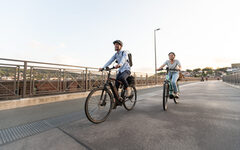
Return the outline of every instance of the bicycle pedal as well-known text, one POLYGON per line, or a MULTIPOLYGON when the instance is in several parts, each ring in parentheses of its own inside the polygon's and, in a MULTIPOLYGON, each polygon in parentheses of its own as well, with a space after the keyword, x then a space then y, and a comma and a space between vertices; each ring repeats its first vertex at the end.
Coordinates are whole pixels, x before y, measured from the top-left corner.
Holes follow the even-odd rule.
POLYGON ((122 102, 117 102, 115 103, 114 104, 114 105, 112 109, 116 109, 118 105, 119 106, 122 106, 122 102))
POLYGON ((122 106, 122 102, 117 102, 116 106, 122 106))

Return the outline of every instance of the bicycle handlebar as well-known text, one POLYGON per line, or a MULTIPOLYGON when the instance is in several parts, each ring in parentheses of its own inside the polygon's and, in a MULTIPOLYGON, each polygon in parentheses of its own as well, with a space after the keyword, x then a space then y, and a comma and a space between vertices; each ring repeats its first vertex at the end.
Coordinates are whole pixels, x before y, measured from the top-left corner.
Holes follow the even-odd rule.
POLYGON ((173 69, 165 68, 167 69, 162 69, 158 71, 164 70, 171 71, 181 71, 177 69, 173 69))
POLYGON ((110 71, 114 69, 118 69, 114 66, 110 68, 109 67, 103 68, 102 72, 103 71, 105 70, 106 71, 110 71))

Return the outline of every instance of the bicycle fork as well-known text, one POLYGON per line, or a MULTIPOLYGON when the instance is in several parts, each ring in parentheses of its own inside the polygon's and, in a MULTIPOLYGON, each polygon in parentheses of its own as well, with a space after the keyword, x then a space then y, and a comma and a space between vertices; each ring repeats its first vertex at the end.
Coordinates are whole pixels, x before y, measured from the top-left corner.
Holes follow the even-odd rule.
POLYGON ((106 105, 106 101, 107 93, 106 91, 104 95, 104 92, 105 90, 103 88, 100 99, 100 104, 99 102, 100 106, 105 106, 106 105), (103 99, 103 97, 104 97, 104 98, 103 99))

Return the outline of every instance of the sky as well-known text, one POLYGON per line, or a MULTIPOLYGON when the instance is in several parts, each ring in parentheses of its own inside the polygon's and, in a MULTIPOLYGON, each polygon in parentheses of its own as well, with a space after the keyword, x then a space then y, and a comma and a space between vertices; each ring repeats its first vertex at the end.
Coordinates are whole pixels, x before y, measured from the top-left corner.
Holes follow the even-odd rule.
POLYGON ((139 72, 154 72, 154 29, 160 28, 156 35, 157 39, 157 63, 159 67, 168 57, 168 53, 172 51, 176 53, 176 58, 181 62, 183 69, 189 69, 209 67, 217 68, 231 66, 231 63, 240 63, 240 2, 237 0, 129 0, 97 0, 29 0, 0 0, 0 58, 21 59, 26 60, 66 64, 101 68, 111 57, 114 53, 113 41, 119 39, 123 41, 123 49, 132 53, 133 57, 133 65, 132 70, 139 72))

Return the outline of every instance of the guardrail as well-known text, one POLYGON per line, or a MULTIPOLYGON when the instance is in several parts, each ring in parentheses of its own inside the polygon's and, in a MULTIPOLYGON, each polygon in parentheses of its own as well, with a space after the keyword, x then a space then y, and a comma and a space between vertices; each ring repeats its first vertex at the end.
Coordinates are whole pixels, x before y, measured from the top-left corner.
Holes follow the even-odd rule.
POLYGON ((222 80, 223 78, 223 81, 231 84, 240 85, 240 73, 232 73, 234 74, 223 76, 222 80))
MULTIPOLYGON (((97 68, 72 65, 60 64, 41 62, 20 60, 0 58, 0 99, 10 99, 23 98, 43 95, 54 94, 58 94, 76 92, 82 92, 90 90, 96 87, 101 85, 105 80, 107 76, 106 72, 99 72, 97 68)), ((135 80, 136 86, 143 86, 160 84, 164 81, 165 75, 158 75, 156 82, 154 74, 133 72, 132 75, 135 76, 135 80)), ((198 78, 185 78, 185 80, 201 80, 198 78)), ((112 75, 113 76, 117 75, 115 71, 112 75)))

